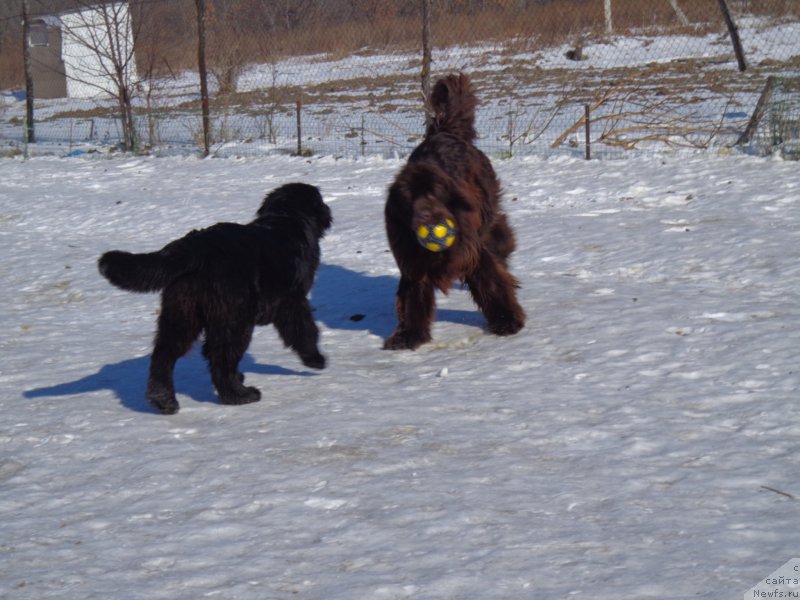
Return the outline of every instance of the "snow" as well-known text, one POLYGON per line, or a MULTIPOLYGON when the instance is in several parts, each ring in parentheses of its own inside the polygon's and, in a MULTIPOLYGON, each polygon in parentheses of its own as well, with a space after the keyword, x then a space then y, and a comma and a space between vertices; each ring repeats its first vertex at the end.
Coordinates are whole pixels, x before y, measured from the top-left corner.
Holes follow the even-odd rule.
MULTIPOLYGON (((646 67, 653 64, 703 58, 717 60, 721 68, 729 69, 737 63, 732 50, 730 37, 727 32, 714 32, 701 35, 653 35, 653 31, 643 31, 628 35, 615 35, 607 39, 589 40, 584 48, 585 60, 577 62, 566 59, 566 51, 575 46, 563 45, 558 52, 547 53, 538 63, 541 68, 597 69, 646 67)), ((797 39, 799 23, 794 22, 770 22, 754 17, 745 17, 737 20, 737 26, 745 43, 747 60, 755 66, 768 61, 789 62, 798 55, 797 39)))
POLYGON ((337 160, 330 157, 241 159, 118 157, 0 159, 0 229, 3 251, 0 353, 0 596, 5 598, 158 599, 337 599, 736 598, 797 554, 800 319, 800 173, 793 162, 751 156, 686 155, 600 162, 561 158, 494 161, 505 188, 504 204, 520 242, 511 262, 530 321, 520 335, 494 338, 462 288, 440 297, 433 341, 414 352, 384 352, 381 341, 392 329, 397 270, 386 244, 382 214, 386 189, 403 162, 392 159, 337 160), (263 390, 262 402, 236 408, 218 404, 198 349, 179 362, 175 378, 182 410, 174 418, 155 414, 142 398, 159 297, 117 291, 97 274, 96 258, 107 249, 147 250, 214 221, 249 221, 266 191, 291 180, 318 184, 334 212, 335 224, 323 243, 323 262, 311 297, 330 367, 313 374, 282 346, 273 328, 259 328, 242 366, 249 383, 263 390))

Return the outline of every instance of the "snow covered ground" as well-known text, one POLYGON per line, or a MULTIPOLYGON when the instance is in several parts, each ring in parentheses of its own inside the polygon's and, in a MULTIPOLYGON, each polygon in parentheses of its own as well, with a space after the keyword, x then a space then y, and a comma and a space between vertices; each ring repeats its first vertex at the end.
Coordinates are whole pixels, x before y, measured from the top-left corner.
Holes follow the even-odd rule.
POLYGON ((433 342, 414 352, 383 352, 382 339, 394 328, 393 299, 398 274, 385 240, 382 213, 385 190, 402 163, 396 160, 271 157, 267 159, 115 158, 0 160, 0 238, 2 242, 0 376, 0 597, 12 599, 350 599, 741 598, 749 588, 797 554, 800 513, 800 173, 795 162, 739 156, 683 156, 599 162, 562 158, 497 161, 507 209, 520 241, 512 262, 530 322, 518 336, 491 337, 465 290, 440 297, 433 342), (249 383, 262 388, 262 402, 240 407, 219 406, 198 350, 179 362, 176 379, 182 411, 174 417, 156 416, 142 399, 158 297, 117 291, 96 273, 96 259, 106 249, 148 250, 195 228, 221 221, 249 221, 267 190, 295 179, 319 185, 336 219, 323 245, 323 261, 312 296, 330 368, 312 373, 285 349, 272 328, 259 328, 242 367, 249 383))

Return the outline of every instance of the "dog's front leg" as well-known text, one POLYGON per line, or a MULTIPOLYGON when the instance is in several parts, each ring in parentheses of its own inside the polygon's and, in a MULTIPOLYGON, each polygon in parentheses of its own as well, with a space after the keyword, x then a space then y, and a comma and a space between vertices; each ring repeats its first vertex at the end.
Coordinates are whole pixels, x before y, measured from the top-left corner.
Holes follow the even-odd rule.
POLYGON ((384 349, 396 350, 407 349, 414 349, 431 340, 430 332, 435 306, 434 287, 429 278, 425 277, 416 280, 402 274, 396 296, 396 309, 399 322, 395 330, 386 340, 384 344, 384 349))

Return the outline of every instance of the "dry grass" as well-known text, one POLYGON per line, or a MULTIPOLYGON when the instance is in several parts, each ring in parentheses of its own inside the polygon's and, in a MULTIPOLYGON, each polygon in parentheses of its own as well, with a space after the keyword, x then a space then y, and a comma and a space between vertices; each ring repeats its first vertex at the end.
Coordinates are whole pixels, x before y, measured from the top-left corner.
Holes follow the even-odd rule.
MULTIPOLYGON (((421 16, 406 0, 359 1, 321 0, 307 3, 309 8, 293 25, 265 30, 262 22, 253 19, 254 4, 246 0, 226 0, 228 6, 238 10, 210 12, 207 27, 209 68, 224 78, 226 71, 235 74, 237 60, 242 64, 271 62, 285 57, 324 53, 340 57, 363 51, 408 50, 421 48, 421 16), (340 5, 358 6, 358 11, 343 20, 340 5)), ((573 42, 581 36, 600 36, 606 33, 602 1, 564 0, 526 4, 504 0, 473 2, 433 0, 432 36, 435 47, 473 44, 479 41, 500 41, 519 50, 573 42)), ((146 3, 140 12, 135 12, 141 25, 138 41, 137 62, 142 75, 163 76, 186 69, 197 69, 196 19, 194 3, 189 0, 173 0, 167 3, 146 3)), ((711 29, 723 30, 722 20, 716 0, 679 0, 679 5, 691 23, 689 28, 682 26, 667 0, 612 0, 614 33, 646 29, 668 32, 682 31, 699 33, 711 29)), ((7 29, 0 40, 0 88, 22 87, 24 81, 18 30, 7 29)), ((777 18, 800 18, 800 2, 796 0, 748 0, 747 9, 752 15, 777 18)))
MULTIPOLYGON (((561 0, 514 9, 517 3, 499 1, 482 3, 488 8, 478 12, 446 10, 437 1, 432 19, 432 43, 438 48, 473 44, 479 41, 497 41, 517 45, 517 49, 538 48, 570 42, 579 35, 602 35, 606 33, 602 3, 582 0, 561 0)), ((394 10, 385 10, 379 14, 345 22, 309 21, 298 31, 274 31, 265 36, 262 31, 233 37, 224 30, 218 30, 210 34, 212 49, 217 38, 219 47, 237 47, 238 55, 252 62, 266 62, 284 57, 323 53, 338 57, 364 51, 407 50, 421 48, 421 17, 415 14, 405 14, 402 8, 407 2, 385 2, 399 6, 394 10)), ((613 0, 614 33, 647 29, 671 32, 681 31, 699 34, 711 27, 721 30, 724 26, 716 3, 712 0, 683 1, 682 8, 692 25, 688 28, 682 25, 666 0, 613 0)), ((760 9, 766 14, 777 17, 792 13, 800 17, 798 7, 779 0, 760 0, 760 9), (767 4, 775 5, 770 12, 767 4)), ((195 66, 194 47, 187 48, 185 66, 195 66)))
POLYGON ((3 51, 0 55, 0 89, 12 89, 24 87, 24 69, 22 63, 22 51, 15 52, 11 47, 7 51, 3 51))

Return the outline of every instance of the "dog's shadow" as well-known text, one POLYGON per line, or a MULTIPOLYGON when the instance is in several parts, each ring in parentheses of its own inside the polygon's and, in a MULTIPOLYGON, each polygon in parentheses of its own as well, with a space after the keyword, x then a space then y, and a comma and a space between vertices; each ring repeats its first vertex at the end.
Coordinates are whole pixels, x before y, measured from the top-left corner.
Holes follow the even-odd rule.
MULTIPOLYGON (((356 331, 366 331, 383 339, 391 333, 396 323, 394 308, 398 279, 392 276, 373 276, 357 272, 341 266, 322 264, 319 269, 311 295, 311 302, 315 309, 314 318, 329 328, 356 331)), ((110 389, 125 407, 136 412, 157 413, 144 398, 150 359, 148 355, 102 366, 95 374, 72 381, 25 391, 22 396, 29 398, 70 396, 110 389)), ((177 362, 174 377, 177 392, 199 402, 218 403, 205 362, 197 344, 191 352, 177 362)), ((309 371, 296 371, 272 365, 257 364, 248 352, 240 362, 240 369, 244 374, 253 373, 267 375, 296 375, 313 376, 309 371)), ((438 308, 435 319, 484 328, 483 317, 477 309, 470 311, 438 308)))
MULTIPOLYGON (((69 396, 104 390, 111 390, 125 407, 136 412, 157 413, 149 404, 145 397, 145 392, 150 360, 149 355, 105 365, 96 373, 73 381, 25 391, 22 396, 29 398, 69 396)), ((174 377, 177 392, 199 402, 219 403, 219 398, 215 394, 205 360, 197 346, 191 352, 177 362, 174 377)), ((271 365, 257 364, 249 354, 245 354, 240 364, 240 369, 246 376, 251 373, 270 375, 313 375, 307 371, 302 372, 271 365)))
MULTIPOLYGON (((396 325, 395 298, 398 282, 398 277, 382 275, 374 276, 357 272, 337 265, 321 264, 311 294, 311 303, 314 308, 314 318, 329 328, 359 331, 366 331, 383 339, 389 336, 396 325)), ((445 321, 478 327, 486 327, 483 317, 477 307, 473 311, 437 308, 435 317, 436 321, 445 321)))

